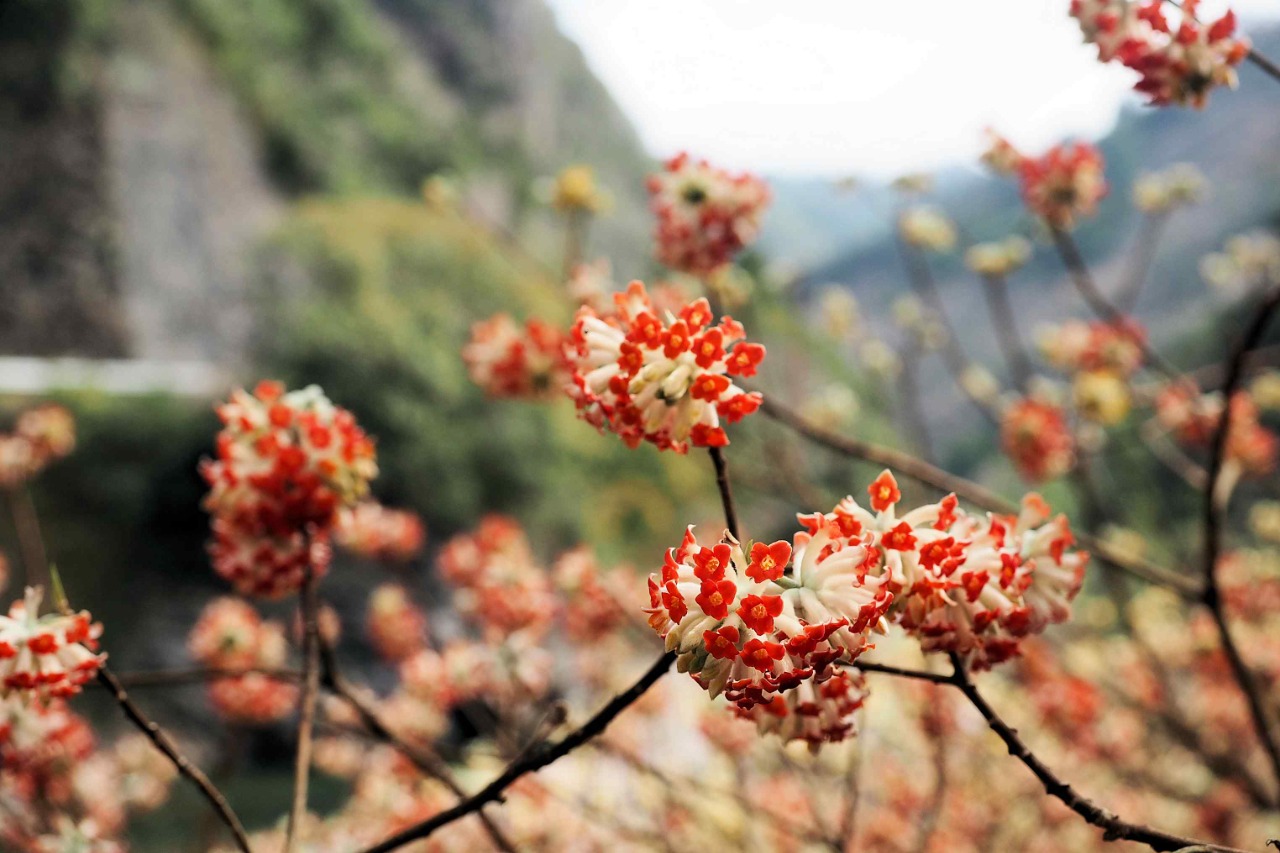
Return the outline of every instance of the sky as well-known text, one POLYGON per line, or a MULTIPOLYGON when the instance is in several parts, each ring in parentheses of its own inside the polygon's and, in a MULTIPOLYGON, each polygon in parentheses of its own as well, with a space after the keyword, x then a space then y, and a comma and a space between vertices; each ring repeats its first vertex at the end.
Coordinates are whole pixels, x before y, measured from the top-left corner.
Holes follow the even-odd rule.
MULTIPOLYGON (((549 0, 562 30, 581 46, 590 65, 634 123, 650 153, 663 157, 684 149, 729 167, 779 174, 869 175, 887 177, 971 159, 981 150, 984 127, 997 128, 1020 147, 1044 147, 1065 136, 1095 137, 1107 132, 1123 103, 1139 103, 1129 90, 1136 75, 1120 66, 1100 64, 1065 11, 1069 0, 601 0, 549 0)), ((1250 24, 1280 18, 1280 0, 1238 0, 1231 4, 1250 24)), ((1225 7, 1224 0, 1205 0, 1201 17, 1216 17, 1225 7)))

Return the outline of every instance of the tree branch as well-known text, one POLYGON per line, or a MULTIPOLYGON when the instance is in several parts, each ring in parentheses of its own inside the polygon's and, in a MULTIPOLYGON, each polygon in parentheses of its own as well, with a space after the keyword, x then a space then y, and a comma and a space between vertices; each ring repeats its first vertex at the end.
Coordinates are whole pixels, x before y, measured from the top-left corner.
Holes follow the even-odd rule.
POLYGON ((319 635, 317 621, 318 601, 317 578, 312 567, 308 565, 301 592, 301 604, 304 632, 304 675, 299 707, 298 743, 295 756, 293 793, 286 831, 285 852, 294 853, 302 835, 302 825, 307 813, 307 799, 311 760, 314 723, 319 682, 319 635))
POLYGON ((1230 851, 1234 853, 1245 853, 1234 848, 1210 844, 1169 834, 1143 825, 1126 822, 1077 792, 1071 786, 1060 779, 1025 745, 1014 728, 1009 726, 986 701, 966 673, 962 662, 953 652, 951 656, 954 669, 951 681, 966 697, 985 719, 990 729, 996 733, 1006 745, 1010 754, 1026 766, 1042 784, 1047 794, 1058 799, 1091 824, 1102 829, 1106 841, 1126 840, 1144 844, 1156 851, 1174 851, 1188 847, 1199 846, 1212 851, 1230 851))
POLYGON ((1270 717, 1261 693, 1231 634, 1220 593, 1216 570, 1221 548, 1221 534, 1230 494, 1219 494, 1232 418, 1231 398, 1243 382, 1248 353, 1257 345, 1280 303, 1280 286, 1273 286, 1259 306, 1228 360, 1227 371, 1222 390, 1224 409, 1211 446, 1203 506, 1204 534, 1203 572, 1205 584, 1202 599, 1211 612, 1233 675, 1248 703, 1255 731, 1271 763, 1276 780, 1280 783, 1280 749, 1270 725, 1270 717))
POLYGON ((245 829, 224 796, 200 769, 191 763, 178 749, 170 737, 138 708, 128 696, 124 686, 104 663, 98 674, 98 681, 109 690, 127 717, 176 768, 180 774, 196 785, 234 837, 237 848, 244 853, 251 853, 245 829))
MULTIPOLYGON (((1019 511, 1016 505, 979 484, 958 476, 901 451, 830 432, 810 423, 766 396, 760 410, 767 416, 814 442, 842 455, 890 468, 906 477, 944 492, 953 492, 959 497, 981 508, 1000 514, 1015 514, 1019 511)), ((1200 585, 1193 580, 1148 561, 1122 553, 1105 542, 1087 533, 1079 532, 1077 538, 1081 545, 1104 561, 1150 583, 1169 588, 1187 600, 1198 600, 1201 595, 1200 585)))

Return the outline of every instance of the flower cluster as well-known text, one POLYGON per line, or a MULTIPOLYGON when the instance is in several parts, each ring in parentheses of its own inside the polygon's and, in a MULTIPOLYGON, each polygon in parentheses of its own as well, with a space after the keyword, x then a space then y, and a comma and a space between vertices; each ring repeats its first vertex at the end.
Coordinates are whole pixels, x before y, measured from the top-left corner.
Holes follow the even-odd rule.
POLYGON ((668 550, 662 569, 649 577, 649 624, 677 654, 677 665, 713 695, 724 694, 741 715, 755 720, 762 729, 816 745, 848 736, 852 730, 850 715, 866 698, 862 680, 835 667, 853 662, 871 645, 870 634, 896 622, 918 637, 925 651, 955 651, 979 669, 1016 655, 1019 639, 1069 617, 1071 601, 1081 586, 1087 555, 1069 550, 1074 541, 1065 517, 1049 518, 1048 508, 1038 496, 1029 496, 1018 517, 974 517, 960 510, 955 496, 897 515, 901 492, 888 470, 869 487, 870 510, 848 497, 831 512, 798 516, 805 529, 788 541, 741 544, 728 534, 711 546, 700 544, 690 528, 680 546, 668 550))
POLYGON ((565 213, 588 214, 599 213, 610 205, 609 195, 601 189, 597 182, 594 169, 590 165, 576 164, 564 168, 555 178, 550 193, 550 203, 556 209, 565 213))
POLYGON ((1230 295, 1245 293, 1260 286, 1280 281, 1280 239, 1270 233, 1255 231, 1236 235, 1227 240, 1222 251, 1209 254, 1202 258, 1200 265, 1201 275, 1211 286, 1230 295))
POLYGON ((376 652, 384 659, 393 662, 401 662, 425 648, 427 643, 427 621, 424 612, 414 604, 405 588, 399 584, 387 583, 375 588, 370 596, 367 610, 366 623, 368 637, 376 652))
POLYGON ((663 172, 649 176, 647 185, 656 222, 657 259, 672 269, 702 276, 712 273, 730 262, 736 253, 756 239, 762 213, 769 200, 768 187, 752 174, 733 175, 681 153, 665 163, 663 172))
POLYGON ((24 598, 12 603, 7 616, 0 616, 0 684, 5 694, 14 691, 43 699, 68 697, 80 692, 82 685, 93 678, 105 660, 105 654, 95 654, 103 626, 93 622, 89 612, 39 614, 43 593, 39 587, 27 587, 24 598))
POLYGON ((1146 331, 1135 319, 1126 318, 1117 322, 1072 320, 1042 330, 1038 340, 1041 350, 1048 362, 1058 369, 1070 374, 1104 371, 1128 378, 1138 371, 1143 363, 1146 331))
POLYGON ((545 399, 557 395, 567 380, 564 334, 562 330, 536 318, 530 319, 522 326, 506 313, 473 324, 470 342, 461 351, 471 380, 493 398, 545 399))
POLYGON ((898 222, 899 234, 902 240, 909 245, 927 251, 942 253, 949 252, 954 248, 958 238, 954 224, 943 212, 934 207, 925 205, 917 205, 909 208, 902 213, 898 222))
POLYGON ((999 241, 976 244, 966 251, 965 262, 968 268, 979 275, 995 277, 1005 277, 1024 266, 1031 256, 1032 247, 1029 241, 1020 236, 1011 236, 999 241))
POLYGON ((1078 142, 1055 146, 1039 157, 1026 157, 1002 137, 992 134, 989 147, 982 160, 999 173, 1018 176, 1024 202, 1030 211, 1055 228, 1070 229, 1079 217, 1092 215, 1108 189, 1103 172, 1103 159, 1096 148, 1086 143, 1078 142))
POLYGON ((1054 478, 1069 471, 1075 460, 1075 441, 1062 408, 1054 403, 1034 397, 1022 397, 1007 405, 1001 414, 1000 433, 1002 450, 1024 478, 1033 483, 1054 478))
POLYGON ((547 574, 535 561, 526 536, 516 520, 491 514, 483 518, 474 533, 462 533, 449 540, 442 548, 438 560, 441 575, 455 586, 454 604, 456 610, 479 625, 489 636, 502 637, 527 628, 538 634, 545 629, 554 615, 555 603, 547 574))
POLYGON ((1181 163, 1162 171, 1142 174, 1135 180, 1132 191, 1134 204, 1140 211, 1152 215, 1166 214, 1178 208, 1199 202, 1206 192, 1207 180, 1201 171, 1191 164, 1181 163))
POLYGON ((375 501, 367 500, 341 512, 336 533, 336 542, 345 549, 360 556, 381 561, 400 563, 410 561, 420 554, 425 543, 426 533, 422 522, 418 515, 410 511, 390 509, 375 501))
POLYGON ((230 401, 217 409, 224 426, 217 438, 217 459, 204 461, 200 471, 211 488, 204 505, 212 517, 213 539, 210 548, 214 569, 243 594, 277 597, 299 588, 308 570, 321 574, 328 567, 327 542, 343 507, 352 505, 367 492, 368 482, 377 472, 373 444, 347 411, 333 405, 316 386, 287 393, 279 382, 261 382, 252 395, 241 390, 233 393, 230 401))
POLYGON ((233 671, 246 670, 243 674, 216 679, 209 684, 208 693, 212 706, 227 720, 243 724, 266 724, 285 718, 295 708, 298 694, 296 685, 272 676, 268 671, 283 667, 289 651, 283 625, 272 621, 264 621, 253 607, 243 600, 224 596, 210 602, 204 609, 188 636, 187 647, 193 659, 210 668, 233 671))
POLYGON ((570 335, 575 352, 570 393, 582 417, 603 431, 607 428, 617 434, 632 448, 647 440, 660 448, 686 453, 688 446, 722 446, 729 443, 720 419, 733 423, 757 410, 763 398, 757 393, 748 393, 736 385, 731 377, 753 377, 766 352, 763 345, 745 342, 743 326, 726 316, 715 326, 708 302, 704 298, 685 305, 677 313, 659 317, 643 284, 634 280, 624 293, 615 295, 616 312, 605 316, 587 307, 581 308, 570 335))
MULTIPOLYGON (((1219 394, 1202 394, 1192 381, 1183 379, 1166 385, 1156 397, 1156 416, 1159 423, 1185 447, 1202 449, 1209 446, 1221 423, 1224 408, 1219 394)), ((1224 462, 1239 473, 1262 477, 1274 470, 1280 450, 1280 440, 1274 432, 1260 421, 1259 409, 1250 392, 1241 390, 1232 395, 1229 428, 1224 449, 1224 462)))
POLYGON ((1202 108, 1210 91, 1217 86, 1235 87, 1237 80, 1235 68, 1249 55, 1248 41, 1235 37, 1236 17, 1230 9, 1218 20, 1206 25, 1195 19, 1201 0, 1186 0, 1182 3, 1181 18, 1176 27, 1168 20, 1162 0, 1071 0, 1070 13, 1079 23, 1086 42, 1097 45, 1100 61, 1117 61, 1140 74, 1135 89, 1147 96, 1153 105, 1190 105, 1202 108))
POLYGON ((0 487, 13 488, 31 479, 49 464, 70 454, 75 448, 75 424, 70 411, 56 404, 45 404, 26 411, 19 415, 12 433, 0 434, 0 487))

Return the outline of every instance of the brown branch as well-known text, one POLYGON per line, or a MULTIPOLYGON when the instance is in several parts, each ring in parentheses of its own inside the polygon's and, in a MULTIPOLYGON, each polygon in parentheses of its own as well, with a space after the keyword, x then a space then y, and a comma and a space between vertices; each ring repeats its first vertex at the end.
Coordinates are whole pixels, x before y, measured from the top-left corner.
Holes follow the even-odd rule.
MULTIPOLYGON (((424 753, 401 740, 385 723, 375 707, 364 699, 349 681, 338 670, 332 648, 322 639, 320 645, 322 680, 324 687, 342 700, 355 711, 365 729, 376 739, 392 747, 428 777, 442 783, 460 800, 466 799, 465 791, 459 786, 446 765, 435 757, 424 753)), ((515 848, 489 816, 480 808, 477 815, 496 847, 506 853, 514 853, 515 848)))
POLYGON ((1010 753, 1028 768, 1042 784, 1047 794, 1061 801, 1089 823, 1103 830, 1105 841, 1125 840, 1143 844, 1157 851, 1172 851, 1198 846, 1213 851, 1230 851, 1234 853, 1245 853, 1234 848, 1210 844, 1166 833, 1145 825, 1130 823, 1107 811, 1079 793, 1069 784, 1063 781, 1032 752, 1021 739, 1016 730, 1009 726, 988 703, 968 676, 960 659, 952 653, 954 671, 950 682, 961 691, 987 722, 989 728, 1001 738, 1010 753))
POLYGON ((941 326, 946 336, 941 353, 943 362, 958 388, 988 422, 997 423, 997 417, 988 404, 970 394, 964 379, 965 372, 970 362, 961 345, 954 326, 951 322, 924 251, 899 238, 897 242, 901 257, 908 274, 908 280, 915 292, 941 326))
MULTIPOLYGON (((1074 239, 1069 232, 1051 225, 1049 229, 1055 246, 1078 292, 1098 316, 1112 324, 1125 324, 1128 320, 1127 316, 1108 300, 1097 287, 1074 239)), ((1134 337, 1133 342, 1140 349, 1147 364, 1170 379, 1177 380, 1182 378, 1182 372, 1157 352, 1142 338, 1134 337)))
MULTIPOLYGON (((1275 63, 1255 50, 1251 49, 1246 57, 1253 65, 1276 80, 1280 81, 1280 67, 1275 63)), ((1280 845, 1276 846, 1280 849, 1280 845)))
MULTIPOLYGON (((528 750, 507 766, 503 772, 477 793, 427 820, 411 826, 367 849, 364 853, 385 853, 417 840, 426 838, 442 827, 478 811, 488 804, 502 801, 505 790, 526 774, 534 772, 553 763, 603 733, 614 719, 642 697, 644 693, 667 673, 676 657, 675 652, 667 652, 654 662, 632 686, 614 697, 581 726, 554 744, 537 746, 528 750)), ((709 452, 714 468, 727 528, 736 539, 740 534, 736 510, 729 480, 727 462, 721 449, 713 446, 709 452)))
POLYGON ((1255 312, 1249 324, 1231 354, 1222 390, 1224 405, 1223 413, 1211 446, 1203 507, 1204 539, 1203 573, 1205 582, 1202 599, 1211 612, 1220 637, 1222 646, 1234 676, 1248 703, 1256 734, 1270 761, 1276 779, 1280 783, 1280 749, 1270 725, 1270 717, 1260 690, 1230 631, 1220 591, 1216 569, 1221 547, 1221 534, 1230 497, 1229 493, 1219 494, 1232 418, 1231 398, 1243 382, 1248 353, 1257 345, 1280 304, 1280 286, 1273 286, 1255 312))
POLYGON ((1169 216, 1168 212, 1157 212, 1144 216, 1131 256, 1127 274, 1115 294, 1114 303, 1120 311, 1128 313, 1134 310, 1154 260, 1159 240, 1169 216))
MULTIPOLYGON (((842 455, 890 468, 906 477, 944 492, 950 492, 979 507, 1000 514, 1015 514, 1019 511, 1016 505, 979 484, 949 472, 904 452, 851 437, 836 434, 812 424, 775 402, 766 394, 761 410, 764 414, 810 440, 842 455)), ((1146 560, 1127 555, 1088 533, 1078 532, 1077 538, 1081 545, 1105 562, 1150 583, 1169 588, 1187 600, 1198 600, 1201 594, 1200 585, 1191 579, 1146 560)))
POLYGON ((302 673, 295 670, 257 668, 237 669, 215 668, 188 668, 180 669, 117 673, 116 678, 122 686, 131 689, 142 689, 196 685, 228 678, 233 678, 253 674, 261 675, 281 681, 298 682, 302 680, 302 673))
POLYGON ((98 681, 109 690, 127 717, 175 767, 179 773, 196 785, 234 837, 237 848, 244 853, 252 853, 245 829, 224 796, 205 774, 182 754, 169 736, 153 721, 148 718, 128 696, 125 688, 107 666, 103 665, 98 674, 98 681))
POLYGON ((28 488, 20 483, 6 490, 6 495, 19 545, 27 585, 48 588, 50 577, 49 564, 37 513, 28 488))
POLYGON ((983 289, 991 318, 1004 359, 1015 385, 1023 394, 1027 393, 1034 371, 1027 349, 1018 332, 1016 318, 1009 299, 1005 276, 990 274, 983 276, 984 284, 983 289))
POLYGON ((602 733, 614 719, 634 703, 668 671, 676 656, 672 651, 657 660, 632 686, 609 701, 582 726, 553 745, 533 750, 523 758, 513 763, 480 791, 451 808, 438 813, 431 818, 406 829, 367 849, 364 853, 386 853, 414 841, 426 838, 440 828, 475 812, 490 803, 502 801, 505 790, 527 773, 534 772, 556 761, 602 733))
POLYGON ((717 486, 720 494, 727 529, 735 538, 739 538, 740 534, 737 514, 729 479, 727 462, 721 448, 711 446, 708 450, 714 466, 717 486))
POLYGON ((293 795, 286 829, 285 852, 292 853, 300 842, 307 811, 307 802, 316 707, 320 676, 319 665, 319 634, 317 622, 318 603, 317 578, 312 567, 308 565, 301 590, 301 605, 304 633, 304 668, 303 687, 299 701, 299 714, 298 739, 295 757, 293 795))

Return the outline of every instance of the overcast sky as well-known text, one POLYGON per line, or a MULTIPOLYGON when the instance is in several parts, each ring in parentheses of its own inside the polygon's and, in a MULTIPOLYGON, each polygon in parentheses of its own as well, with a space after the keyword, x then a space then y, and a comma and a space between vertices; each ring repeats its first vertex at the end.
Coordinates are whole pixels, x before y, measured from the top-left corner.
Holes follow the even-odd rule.
MULTIPOLYGON (((1069 0, 590 0, 549 0, 564 31, 581 45, 589 61, 637 127, 648 149, 658 156, 686 150, 731 166, 777 173, 872 174, 887 176, 970 158, 979 150, 983 127, 996 126, 1017 144, 1035 148, 1066 135, 1096 136, 1109 128, 1135 77, 1123 67, 1099 64, 1065 11, 1069 0)), ((1280 15, 1280 0, 1237 0, 1231 5, 1251 23, 1280 15)), ((1205 16, 1221 13, 1223 0, 1205 0, 1205 16)))

